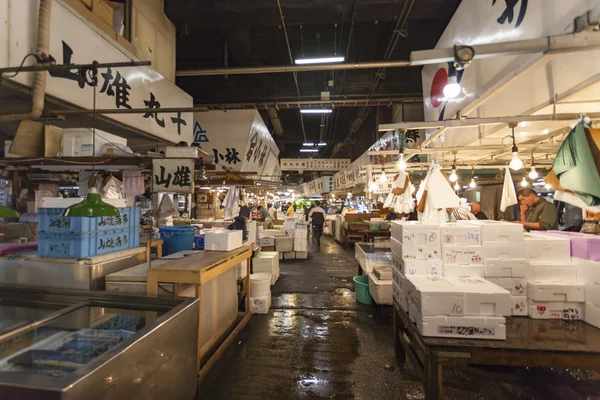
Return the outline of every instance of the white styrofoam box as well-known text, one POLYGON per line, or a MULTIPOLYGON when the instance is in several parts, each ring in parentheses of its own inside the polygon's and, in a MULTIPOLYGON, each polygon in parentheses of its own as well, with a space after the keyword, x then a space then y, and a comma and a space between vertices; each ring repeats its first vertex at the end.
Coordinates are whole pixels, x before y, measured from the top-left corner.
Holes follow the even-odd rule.
POLYGON ((393 305, 392 286, 392 280, 379 280, 372 271, 368 276, 369 278, 369 291, 372 297, 376 304, 385 305, 393 305))
POLYGON ((504 260, 487 258, 484 260, 485 274, 486 278, 496 277, 499 278, 503 277, 508 278, 527 278, 528 265, 525 259, 504 260))
POLYGON ((562 302, 585 302, 585 285, 578 283, 547 283, 529 282, 528 287, 529 298, 535 301, 562 302))
POLYGON ((392 281, 397 285, 404 291, 406 291, 405 284, 406 279, 405 277, 396 266, 392 266, 392 281))
POLYGON ((250 297, 257 297, 269 295, 271 294, 271 283, 272 277, 270 273, 256 273, 256 272, 250 275, 250 297))
POLYGON ((306 251, 295 251, 295 258, 298 259, 308 259, 308 252, 306 251))
POLYGON ((284 223, 294 223, 294 224, 298 222, 298 217, 292 217, 286 216, 284 219, 284 223))
POLYGON ((279 260, 283 260, 283 253, 279 252, 278 251, 279 260))
POLYGON ((391 226, 391 236, 403 244, 423 245, 440 244, 440 233, 439 224, 417 221, 392 221, 391 226))
POLYGON ((401 248, 401 253, 396 253, 400 255, 402 260, 441 260, 441 247, 438 242, 435 244, 420 245, 416 244, 403 244, 401 248))
POLYGON ((576 267, 577 273, 577 277, 579 281, 600 284, 600 262, 577 258, 571 258, 576 267))
POLYGON ((275 237, 262 237, 258 240, 259 246, 269 247, 272 246, 275 246, 275 237))
POLYGON ((434 315, 467 316, 472 315, 510 315, 511 297, 509 292, 490 282, 480 278, 446 278, 430 276, 406 276, 405 288, 410 303, 415 305, 420 314, 425 316, 434 315))
POLYGON ((486 281, 487 280, 509 291, 513 297, 527 297, 528 282, 526 277, 519 278, 493 277, 486 277, 486 281))
POLYGON ((198 147, 183 147, 167 146, 165 150, 165 158, 199 158, 200 152, 198 147))
POLYGON ((408 299, 403 290, 394 282, 392 284, 393 298, 400 306, 404 311, 408 313, 409 310, 408 299))
POLYGON ((295 259, 295 252, 291 251, 292 252, 284 252, 283 254, 284 260, 295 259))
POLYGON ((231 251, 236 249, 242 246, 243 234, 242 230, 223 230, 219 231, 207 231, 205 234, 205 251, 231 251))
POLYGON ((247 238, 248 243, 251 245, 256 243, 257 239, 257 222, 255 221, 246 221, 246 228, 248 233, 247 238))
POLYGON ((584 319, 584 307, 585 303, 554 302, 539 302, 529 299, 529 317, 535 319, 552 319, 575 320, 580 320, 584 319))
POLYGON ((571 264, 571 243, 569 239, 555 236, 525 234, 524 236, 527 259, 530 261, 551 263, 556 264, 571 264))
POLYGON ((271 274, 271 285, 275 284, 279 276, 279 252, 266 252, 262 251, 252 258, 252 269, 254 273, 267 273, 271 274))
POLYGON ((243 263, 238 264, 237 269, 237 280, 241 280, 247 277, 247 267, 246 262, 241 262, 243 263))
POLYGON ((483 253, 484 259, 499 259, 504 260, 527 259, 526 255, 525 246, 524 242, 489 243, 485 242, 483 244, 483 253))
POLYGON ((505 318, 494 316, 465 316, 461 317, 447 316, 421 316, 416 308, 413 304, 409 304, 409 316, 416 324, 419 331, 423 336, 436 337, 469 338, 467 339, 487 339, 506 340, 506 333, 505 318))
POLYGON ((400 270, 405 276, 412 275, 431 275, 435 276, 437 275, 442 276, 443 274, 442 260, 404 260, 400 262, 400 270))
POLYGON ((584 308, 585 312, 584 313, 584 318, 585 322, 595 327, 600 328, 600 306, 592 303, 586 302, 584 308))
POLYGON ((465 277, 474 277, 485 278, 485 270, 483 265, 461 265, 445 264, 442 268, 444 277, 458 278, 465 277))
POLYGON ((481 229, 481 237, 482 243, 499 242, 523 242, 523 235, 524 231, 522 225, 508 222, 485 220, 478 221, 464 221, 465 223, 479 225, 481 229))
MULTIPOLYGON (((93 132, 86 128, 72 128, 68 129, 64 129, 62 137, 62 155, 66 157, 77 157, 92 156, 93 140, 93 132)), ((127 139, 96 129, 95 132, 95 155, 98 156, 103 155, 102 149, 104 145, 113 144, 127 146, 127 139)))
POLYGON ((514 316, 528 316, 528 298, 525 296, 511 296, 511 314, 514 316))
POLYGON ((390 239, 390 248, 391 252, 401 257, 402 257, 402 243, 393 237, 391 238, 390 239))
POLYGON ((375 274, 378 279, 383 280, 392 280, 392 266, 390 265, 388 266, 376 266, 374 267, 372 272, 375 274))
POLYGON ((253 314, 268 314, 271 304, 271 294, 265 296, 251 297, 249 303, 250 301, 250 312, 253 314))
POLYGON ((308 244, 308 240, 306 236, 304 235, 297 235, 294 237, 294 241, 293 245, 294 251, 305 252, 307 251, 308 244))
POLYGON ((293 237, 287 236, 279 236, 275 237, 275 247, 278 252, 282 253, 293 252, 293 237))
POLYGON ((544 263, 529 262, 527 269, 527 277, 530 282, 554 282, 573 283, 577 281, 577 268, 573 265, 555 265, 544 263))
POLYGON ((454 223, 445 223, 440 226, 441 244, 444 245, 458 245, 462 246, 473 245, 481 245, 481 229, 479 225, 471 224, 467 225, 454 223))
POLYGON ((309 223, 307 222, 298 222, 296 225, 296 229, 299 230, 308 231, 309 225, 309 223))
POLYGON ((585 285, 585 302, 588 303, 594 304, 600 306, 600 284, 586 282, 585 285))
POLYGON ((442 245, 442 261, 444 264, 463 265, 483 265, 483 253, 482 246, 469 246, 447 245, 442 245))
POLYGON ((279 229, 265 229, 259 233, 261 233, 261 238, 266 237, 271 237, 284 236, 285 234, 286 233, 279 229))
POLYGON ((295 231, 296 229, 296 223, 294 222, 284 222, 283 226, 283 230, 291 230, 295 231))

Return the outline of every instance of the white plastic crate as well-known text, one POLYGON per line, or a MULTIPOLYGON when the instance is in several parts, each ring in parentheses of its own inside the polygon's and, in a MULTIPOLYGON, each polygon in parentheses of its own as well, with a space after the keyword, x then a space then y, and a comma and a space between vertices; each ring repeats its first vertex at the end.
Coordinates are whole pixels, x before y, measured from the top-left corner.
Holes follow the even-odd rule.
POLYGON ((577 283, 549 283, 545 282, 541 283, 533 282, 529 282, 528 291, 530 299, 536 301, 559 302, 585 302, 585 288, 583 284, 577 283))
POLYGON ((392 280, 379 280, 372 271, 368 276, 369 280, 369 291, 372 297, 376 304, 383 305, 393 305, 392 286, 392 280))

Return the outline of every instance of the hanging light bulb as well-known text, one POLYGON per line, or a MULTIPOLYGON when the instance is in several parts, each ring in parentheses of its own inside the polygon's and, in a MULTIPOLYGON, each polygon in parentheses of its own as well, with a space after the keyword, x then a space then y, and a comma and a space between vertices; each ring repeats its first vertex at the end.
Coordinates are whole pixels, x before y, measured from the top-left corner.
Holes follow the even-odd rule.
POLYGON ((545 185, 545 189, 548 190, 552 190, 552 186, 550 184, 546 183, 545 185))
POLYGON ((382 173, 379 179, 381 183, 386 183, 388 179, 387 180, 387 176, 385 172, 385 168, 382 168, 382 173))
POLYGON ((458 82, 456 67, 453 65, 451 65, 448 72, 448 80, 446 85, 443 90, 443 94, 447 99, 451 99, 455 98, 459 95, 462 90, 461 86, 458 82))
POLYGON ((378 189, 378 185, 375 181, 373 182, 372 182, 370 187, 371 191, 372 192, 376 191, 378 189))
POLYGON ((469 187, 472 189, 476 188, 476 183, 474 179, 475 178, 472 178, 469 184, 469 187))
POLYGON ((460 189, 460 186, 457 181, 454 185, 454 190, 457 191, 460 189))
POLYGON ((400 153, 400 157, 398 162, 396 166, 398 170, 404 171, 406 169, 407 165, 405 159, 404 153, 400 153))
POLYGON ((453 182, 457 182, 458 178, 455 167, 454 169, 453 167, 452 172, 449 177, 450 181, 453 182))
POLYGON ((531 180, 533 181, 537 179, 538 177, 538 172, 536 171, 534 158, 533 157, 533 150, 532 152, 532 156, 531 169, 528 175, 531 180))
POLYGON ((519 170, 523 167, 523 163, 519 156, 514 134, 514 129, 516 125, 516 124, 512 123, 510 125, 512 129, 512 139, 513 143, 512 150, 512 154, 513 156, 511 161, 509 164, 510 168, 514 170, 519 170))
POLYGON ((523 177, 521 182, 521 186, 524 187, 528 187, 529 184, 526 178, 524 177, 523 177))

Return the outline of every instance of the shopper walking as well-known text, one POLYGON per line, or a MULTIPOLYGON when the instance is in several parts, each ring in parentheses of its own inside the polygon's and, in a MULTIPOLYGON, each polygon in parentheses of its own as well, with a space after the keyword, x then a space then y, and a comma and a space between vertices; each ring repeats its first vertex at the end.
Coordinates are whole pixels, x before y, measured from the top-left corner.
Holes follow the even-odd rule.
POLYGON ((321 238, 323 231, 323 227, 325 223, 325 217, 326 213, 320 206, 320 201, 316 201, 315 206, 310 212, 308 216, 309 220, 311 221, 312 225, 313 234, 317 242, 317 245, 320 246, 321 242, 321 238))

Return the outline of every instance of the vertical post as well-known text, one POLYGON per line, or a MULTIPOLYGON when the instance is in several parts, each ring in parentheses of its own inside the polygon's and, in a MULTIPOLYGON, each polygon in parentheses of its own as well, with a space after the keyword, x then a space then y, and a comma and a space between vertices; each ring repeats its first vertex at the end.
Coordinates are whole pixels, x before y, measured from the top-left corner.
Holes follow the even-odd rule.
POLYGON ((425 380, 424 384, 425 388, 425 400, 439 400, 441 397, 442 389, 442 365, 438 361, 438 357, 435 352, 431 352, 426 355, 425 362, 425 380))
POLYGON ((246 294, 246 300, 245 298, 246 306, 246 314, 250 312, 250 282, 251 266, 251 262, 252 250, 249 250, 249 254, 247 260, 246 259, 247 268, 247 272, 245 280, 246 294))
POLYGON ((367 176, 366 189, 367 199, 371 200, 372 198, 371 186, 373 179, 372 165, 367 165, 367 176))
POLYGON ((198 300, 198 310, 199 308, 198 316, 198 334, 197 361, 197 372, 198 374, 200 370, 201 352, 202 347, 201 338, 201 318, 202 314, 201 293, 201 285, 197 283, 195 291, 196 297, 198 300))

